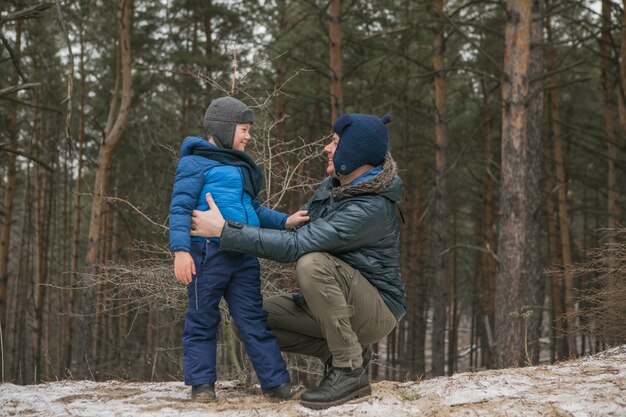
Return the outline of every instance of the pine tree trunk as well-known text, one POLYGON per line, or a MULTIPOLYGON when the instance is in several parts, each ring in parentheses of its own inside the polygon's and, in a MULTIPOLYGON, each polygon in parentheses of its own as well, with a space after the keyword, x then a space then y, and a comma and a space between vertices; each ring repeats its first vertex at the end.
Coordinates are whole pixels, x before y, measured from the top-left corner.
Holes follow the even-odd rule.
MULTIPOLYGON (((7 165, 6 176, 7 181, 3 204, 4 210, 2 224, 0 230, 0 325, 4 329, 7 322, 6 318, 9 313, 7 310, 7 293, 9 254, 11 246, 11 232, 13 213, 13 204, 15 196, 16 174, 17 176, 16 155, 8 151, 3 157, 6 161, 7 165)), ((15 104, 10 107, 9 116, 9 124, 8 128, 11 147, 17 146, 18 134, 17 105, 15 104)), ((16 32, 15 53, 19 56, 21 48, 21 40, 23 25, 23 20, 16 21, 16 32)), ((13 97, 18 97, 16 92, 13 97)), ((14 79, 18 80, 17 74, 14 79)))
MULTIPOLYGON (((23 339, 27 300, 26 294, 29 280, 17 279, 8 282, 7 289, 7 310, 13 313, 6 316, 7 328, 4 334, 6 376, 18 383, 23 383, 19 372, 23 367, 22 359, 25 349, 25 345, 23 339)), ((31 181, 30 168, 28 164, 25 169, 25 178, 23 186, 24 190, 22 202, 24 209, 23 215, 19 217, 21 222, 18 228, 21 237, 32 236, 31 223, 31 181)), ((14 255, 17 276, 30 276, 29 265, 29 247, 30 239, 20 238, 13 246, 18 248, 14 255)))
MULTIPOLYGON (((554 195, 556 189, 555 184, 555 176, 553 166, 552 142, 548 140, 548 135, 546 135, 546 140, 544 144, 544 154, 545 190, 547 205, 548 234, 550 258, 550 264, 554 267, 562 266, 561 256, 562 252, 560 246, 560 235, 558 229, 558 217, 557 206, 554 195)), ((550 297, 551 301, 552 334, 551 349, 551 362, 562 358, 564 354, 564 350, 563 336, 564 338, 562 295, 562 281, 560 276, 556 274, 552 274, 550 283, 551 287, 550 297)), ((550 41, 548 41, 548 51, 550 47, 550 41)))
MULTIPOLYGON (((448 295, 447 300, 448 316, 447 320, 448 324, 448 375, 453 375, 456 369, 456 363, 458 336, 458 311, 457 288, 457 253, 456 249, 452 254, 452 271, 451 278, 448 283, 448 295)), ((457 242, 458 211, 454 200, 451 208, 453 212, 452 239, 451 246, 456 248, 457 242)))
POLYGON ((410 299, 408 303, 412 335, 410 336, 412 364, 411 373, 412 378, 419 378, 424 376, 426 371, 425 357, 426 325, 426 316, 428 300, 427 286, 425 282, 423 237, 424 231, 421 215, 423 211, 423 192, 425 175, 416 175, 413 200, 413 215, 410 222, 411 227, 410 240, 409 264, 410 278, 407 289, 410 299))
POLYGON ((79 73, 80 73, 79 96, 78 135, 77 173, 76 174, 74 194, 74 221, 72 235, 71 274, 71 285, 69 307, 70 314, 67 320, 65 351, 63 363, 67 370, 71 368, 73 339, 74 335, 74 325, 73 314, 75 314, 76 298, 77 294, 76 287, 78 283, 78 271, 80 255, 81 215, 81 211, 82 201, 81 197, 82 183, 83 159, 85 132, 85 118, 86 90, 85 51, 85 43, 82 27, 79 34, 80 44, 79 73))
MULTIPOLYGON (((213 33, 212 18, 211 14, 206 14, 204 17, 205 46, 205 55, 207 59, 207 62, 211 62, 211 59, 213 55, 213 41, 211 37, 213 33)), ((210 10, 212 6, 212 0, 204 0, 202 3, 206 8, 210 10)), ((211 94, 212 87, 210 83, 205 83, 205 90, 207 95, 211 94)), ((213 68, 209 65, 207 65, 206 72, 207 75, 210 79, 212 76, 212 70, 213 68)))
POLYGON ((483 117, 485 141, 485 158, 487 162, 485 177, 484 212, 484 245, 487 253, 483 255, 484 261, 484 278, 481 284, 483 291, 480 297, 481 302, 480 315, 477 319, 478 326, 481 330, 481 354, 482 366, 491 367, 493 343, 492 335, 495 323, 495 286, 496 268, 495 251, 497 246, 494 207, 494 180, 493 167, 495 166, 494 159, 492 125, 488 91, 483 81, 482 85, 483 97, 483 117))
POLYGON ((329 20, 330 61, 330 112, 331 124, 338 117, 344 113, 344 103, 342 83, 343 73, 342 44, 342 38, 343 36, 341 23, 342 15, 342 0, 330 0, 328 6, 327 12, 329 20))
MULTIPOLYGON (((286 115, 286 104, 284 95, 280 93, 276 96, 276 135, 277 143, 284 143, 284 132, 285 126, 284 119, 286 115)), ((276 88, 281 90, 286 80, 287 68, 287 56, 285 52, 276 59, 276 67, 277 73, 276 88)), ((279 33, 282 35, 286 33, 288 24, 287 7, 286 0, 277 0, 277 7, 279 18, 279 33)))
POLYGON ((432 348, 432 376, 442 376, 445 372, 445 346, 447 271, 444 252, 447 244, 447 188, 445 175, 447 168, 447 157, 446 153, 448 140, 446 122, 446 113, 444 53, 444 0, 434 0, 434 29, 435 33, 434 46, 433 68, 435 73, 434 85, 435 89, 435 110, 436 114, 435 129, 436 153, 436 177, 434 246, 435 256, 435 282, 433 286, 433 317, 432 348))
POLYGON ((131 60, 131 52, 130 35, 132 15, 132 0, 124 0, 122 7, 122 13, 120 23, 120 40, 119 44, 120 52, 121 96, 120 109, 115 118, 110 115, 115 112, 115 107, 110 110, 108 126, 112 127, 106 130, 106 136, 98 157, 98 167, 93 187, 94 199, 92 205, 89 233, 88 247, 86 257, 86 264, 91 265, 97 262, 102 230, 102 218, 105 208, 104 196, 106 196, 107 176, 112 154, 122 137, 128 118, 132 95, 131 60))
MULTIPOLYGON (((552 75, 550 81, 551 88, 550 93, 552 124, 552 131, 554 146, 554 157, 556 172, 558 203, 560 237, 564 272, 565 302, 568 350, 570 356, 576 356, 575 329, 575 307, 574 302, 572 262, 568 207, 567 196, 567 182, 565 172, 562 146, 560 110, 558 104, 558 97, 556 89, 556 81, 552 75)), ((552 61, 549 64, 552 69, 552 61)))
MULTIPOLYGON (((543 127, 544 106, 543 81, 537 81, 530 84, 531 89, 529 97, 527 147, 526 155, 529 172, 536 174, 529 176, 528 188, 529 220, 526 239, 529 250, 525 260, 525 272, 522 278, 523 313, 528 315, 524 318, 525 342, 525 363, 528 365, 537 363, 539 359, 542 316, 545 297, 545 279, 541 262, 540 235, 540 214, 543 213, 542 206, 542 187, 543 127)), ((544 0, 533 0, 531 16, 531 44, 529 74, 530 79, 541 80, 544 70, 544 43, 543 32, 544 0)))
MULTIPOLYGON (((623 6, 621 36, 620 56, 619 65, 619 77, 620 81, 619 86, 619 95, 621 105, 619 115, 619 122, 623 131, 626 132, 626 25, 626 0, 623 0, 623 6)), ((620 208, 616 208, 617 212, 613 214, 620 215, 620 208)))
MULTIPOLYGON (((619 186, 617 179, 616 163, 618 156, 618 148, 615 141, 615 135, 613 129, 613 115, 611 109, 612 83, 610 66, 611 56, 610 48, 611 36, 610 32, 611 18, 611 1, 603 0, 602 5, 602 23, 600 47, 604 100, 604 120, 605 134, 607 138, 607 145, 608 215, 609 213, 607 225, 610 230, 618 227, 620 221, 619 186)), ((618 97, 618 108, 619 122, 622 129, 626 134, 626 107, 625 103, 626 79, 626 31, 626 10, 624 10, 622 16, 621 42, 619 71, 620 77, 620 85, 618 97)), ((614 234, 609 233, 608 238, 609 243, 617 243, 614 234)))
POLYGON ((536 156, 530 146, 528 135, 528 103, 530 95, 529 82, 530 73, 531 19, 532 2, 528 0, 508 0, 507 5, 507 17, 505 34, 504 75, 502 83, 502 99, 503 103, 502 126, 500 217, 498 240, 498 252, 499 262, 496 277, 495 316, 495 339, 494 360, 497 367, 505 367, 522 365, 524 357, 523 287, 525 274, 531 273, 537 266, 527 263, 536 259, 535 252, 539 249, 533 239, 536 217, 535 197, 532 193, 538 193, 535 176, 539 173, 531 171, 532 164, 529 158, 536 156))
MULTIPOLYGON (((108 174, 112 154, 122 137, 128 119, 132 95, 131 60, 131 49, 130 38, 132 15, 133 11, 132 0, 124 0, 122 5, 119 34, 119 66, 117 70, 120 74, 121 92, 121 98, 118 112, 114 93, 105 131, 105 139, 99 151, 97 168, 92 192, 94 196, 92 203, 86 256, 85 262, 91 273, 95 272, 100 258, 100 251, 104 249, 103 244, 103 226, 106 213, 106 205, 105 198, 107 186, 108 174)), ((80 330, 76 346, 77 352, 73 361, 77 370, 81 369, 82 375, 89 376, 83 368, 88 363, 82 363, 90 352, 91 329, 87 319, 83 318, 80 322, 80 330), (82 365, 78 365, 78 360, 82 365)), ((91 290, 83 290, 80 305, 81 313, 88 313, 91 308, 91 290)))
MULTIPOLYGON (((45 213, 46 209, 45 205, 47 188, 46 180, 38 164, 35 164, 34 168, 35 222, 35 275, 33 285, 33 295, 32 304, 33 308, 32 337, 32 344, 33 360, 32 364, 39 373, 41 372, 41 348, 43 329, 42 330, 43 312, 43 306, 46 277, 46 250, 47 246, 45 240, 45 213)), ((33 123, 33 146, 37 149, 33 152, 36 157, 41 158, 38 148, 40 142, 38 132, 37 116, 34 116, 35 123, 33 123)), ((43 129, 44 135, 47 130, 43 129)), ((36 374, 36 378, 41 375, 36 374)))
MULTIPOLYGON (((604 119, 605 133, 607 140, 607 189, 608 199, 607 203, 608 215, 607 228, 612 229, 619 228, 621 212, 619 201, 620 200, 616 166, 618 159, 618 149, 613 128, 613 117, 611 109, 612 83, 611 71, 609 67, 611 59, 611 46, 612 40, 610 31, 611 23, 611 2, 603 0, 602 5, 602 19, 600 49, 604 99, 604 119)), ((619 70, 618 109, 618 120, 623 132, 626 133, 626 62, 623 62, 626 58, 626 27, 621 27, 621 40, 622 44, 620 49, 619 70)), ((615 233, 608 233, 607 240, 608 244, 613 245, 617 244, 618 240, 615 233)), ((611 292, 615 293, 615 273, 609 276, 608 284, 611 292)), ((622 12, 622 23, 626 22, 626 10, 622 12)))

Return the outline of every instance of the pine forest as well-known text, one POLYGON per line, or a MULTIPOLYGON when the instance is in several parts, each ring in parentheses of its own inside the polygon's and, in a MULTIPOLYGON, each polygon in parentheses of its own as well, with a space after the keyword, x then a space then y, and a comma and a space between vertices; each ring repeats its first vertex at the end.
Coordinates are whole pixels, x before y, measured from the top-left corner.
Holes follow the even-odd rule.
MULTIPOLYGON (((63 379, 182 381, 181 339, 187 302, 185 287, 174 279, 173 257, 168 248, 169 206, 180 145, 185 136, 203 135, 202 117, 211 99, 227 95, 243 100, 255 113, 250 154, 266 175, 261 203, 289 214, 299 209, 326 174, 323 147, 330 141, 332 122, 345 113, 390 114, 390 148, 405 186, 401 212, 401 271, 407 294, 407 313, 388 337, 373 346, 375 359, 369 370, 371 380, 414 380, 475 370, 549 363, 594 353, 626 341, 626 209, 626 0, 295 0, 3 0, 0 5, 0 350, 3 382, 26 384, 63 379)), ((254 382, 254 372, 223 304, 218 343, 219 378, 254 382)), ((261 260, 263 293, 295 292, 293 265, 261 260)), ((285 354, 292 380, 308 384, 319 377, 323 365, 310 358, 285 354)))

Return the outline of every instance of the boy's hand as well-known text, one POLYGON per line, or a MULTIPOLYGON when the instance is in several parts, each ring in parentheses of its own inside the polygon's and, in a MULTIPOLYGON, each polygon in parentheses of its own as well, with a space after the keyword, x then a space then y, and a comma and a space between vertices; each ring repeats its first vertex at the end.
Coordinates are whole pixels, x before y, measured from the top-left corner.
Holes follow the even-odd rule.
POLYGON ((176 280, 184 284, 189 284, 192 280, 192 276, 196 274, 195 265, 192 257, 189 252, 179 251, 175 253, 175 261, 174 265, 175 273, 176 280))
POLYGON ((303 223, 308 222, 310 219, 308 215, 307 216, 308 211, 298 211, 293 214, 289 216, 285 224, 285 228, 294 228, 298 226, 303 223))

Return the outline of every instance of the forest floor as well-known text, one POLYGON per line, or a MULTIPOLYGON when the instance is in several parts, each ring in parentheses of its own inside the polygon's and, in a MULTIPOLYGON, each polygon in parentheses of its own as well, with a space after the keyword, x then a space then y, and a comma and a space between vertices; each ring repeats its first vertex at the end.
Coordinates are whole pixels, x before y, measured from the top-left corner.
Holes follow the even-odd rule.
POLYGON ((462 373, 451 376, 411 382, 395 382, 383 381, 374 383, 372 395, 340 406, 320 411, 307 409, 294 400, 281 403, 272 403, 261 396, 258 387, 244 387, 228 382, 218 383, 218 401, 209 405, 189 402, 189 389, 180 382, 157 383, 113 381, 104 382, 82 381, 63 381, 36 385, 22 386, 6 383, 0 385, 0 416, 172 416, 197 417, 217 416, 224 417, 247 416, 382 416, 390 417, 427 416, 626 416, 626 344, 595 355, 555 364, 521 368, 462 373))

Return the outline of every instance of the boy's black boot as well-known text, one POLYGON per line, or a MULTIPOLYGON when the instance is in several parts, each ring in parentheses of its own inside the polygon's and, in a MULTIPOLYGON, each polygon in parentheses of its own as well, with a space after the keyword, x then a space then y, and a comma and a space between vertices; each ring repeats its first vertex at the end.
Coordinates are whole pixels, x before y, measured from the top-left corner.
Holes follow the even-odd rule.
POLYGON ((293 397, 296 392, 295 388, 290 382, 286 382, 278 386, 264 391, 263 390, 263 394, 268 397, 272 400, 277 401, 284 401, 289 400, 293 397))
POLYGON ((191 397, 192 401, 201 402, 211 402, 216 400, 216 396, 214 384, 203 384, 199 385, 193 385, 192 390, 191 397))
POLYGON ((371 389, 366 371, 362 367, 354 369, 348 368, 338 368, 331 366, 329 371, 322 380, 318 387, 304 392, 301 397, 301 404, 312 409, 324 409, 342 404, 352 399, 371 394, 371 389))

